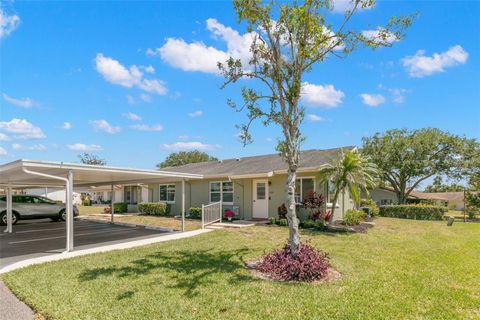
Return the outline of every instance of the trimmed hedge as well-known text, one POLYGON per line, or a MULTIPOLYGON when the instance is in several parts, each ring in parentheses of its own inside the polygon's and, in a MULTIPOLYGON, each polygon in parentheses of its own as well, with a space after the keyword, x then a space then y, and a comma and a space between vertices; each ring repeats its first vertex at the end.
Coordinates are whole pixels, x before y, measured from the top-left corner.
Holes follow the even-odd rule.
POLYGON ((170 211, 170 204, 163 202, 143 202, 138 205, 138 207, 139 211, 143 214, 150 215, 156 215, 165 216, 169 215, 170 211))
POLYGON ((443 220, 444 215, 448 210, 448 208, 441 206, 414 205, 413 205, 385 205, 380 207, 380 216, 387 217, 401 218, 405 219, 426 220, 443 220))
POLYGON ((114 213, 126 213, 128 210, 128 205, 127 203, 123 203, 119 202, 120 203, 114 203, 114 213))
POLYGON ((201 219, 202 212, 202 208, 200 207, 193 207, 189 208, 189 218, 194 219, 201 219))

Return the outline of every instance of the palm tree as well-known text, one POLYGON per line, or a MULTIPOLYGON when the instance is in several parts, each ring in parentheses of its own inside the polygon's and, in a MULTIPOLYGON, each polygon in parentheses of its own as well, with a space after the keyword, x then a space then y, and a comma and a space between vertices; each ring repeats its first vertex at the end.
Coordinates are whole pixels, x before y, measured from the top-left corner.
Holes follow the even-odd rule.
POLYGON ((335 187, 335 190, 332 209, 329 223, 331 224, 333 221, 335 206, 339 197, 340 193, 348 189, 356 205, 360 204, 360 194, 362 190, 368 195, 368 189, 376 186, 376 179, 378 175, 378 168, 366 158, 365 158, 355 149, 344 152, 343 148, 339 157, 330 163, 327 164, 319 170, 318 177, 320 181, 329 181, 333 183, 335 187))

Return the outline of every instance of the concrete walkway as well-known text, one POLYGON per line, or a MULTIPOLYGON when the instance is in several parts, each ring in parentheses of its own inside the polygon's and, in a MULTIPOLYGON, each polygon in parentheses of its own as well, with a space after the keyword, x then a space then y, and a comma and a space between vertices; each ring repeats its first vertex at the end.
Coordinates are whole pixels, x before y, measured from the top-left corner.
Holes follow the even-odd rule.
POLYGON ((162 235, 145 239, 136 240, 114 244, 90 248, 89 249, 77 250, 70 252, 66 252, 58 254, 48 255, 24 260, 6 266, 0 269, 0 274, 8 272, 31 265, 43 263, 45 262, 61 260, 94 253, 105 252, 116 250, 125 249, 173 240, 187 238, 212 231, 208 229, 201 229, 192 231, 162 235))
POLYGON ((0 283, 0 320, 30 320, 34 319, 34 312, 26 305, 17 298, 5 285, 1 280, 0 283))

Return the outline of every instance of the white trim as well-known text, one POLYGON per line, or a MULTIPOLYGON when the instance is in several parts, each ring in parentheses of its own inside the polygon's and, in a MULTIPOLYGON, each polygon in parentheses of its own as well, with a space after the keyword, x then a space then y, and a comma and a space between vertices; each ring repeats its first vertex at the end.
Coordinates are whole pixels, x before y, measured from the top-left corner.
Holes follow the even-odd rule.
POLYGON ((211 196, 211 184, 214 183, 220 183, 220 201, 225 205, 233 205, 234 203, 234 183, 233 181, 223 180, 221 181, 209 181, 208 196, 209 194, 209 204, 212 203, 211 196), (223 183, 231 183, 232 185, 232 202, 224 202, 223 199, 223 183))
POLYGON ((175 204, 176 200, 176 184, 172 183, 166 183, 162 184, 159 184, 158 195, 159 202, 164 202, 170 204, 175 204), (174 201, 161 200, 161 196, 160 189, 161 186, 166 186, 167 188, 167 197, 168 199, 168 194, 169 186, 173 186, 174 188, 174 201))

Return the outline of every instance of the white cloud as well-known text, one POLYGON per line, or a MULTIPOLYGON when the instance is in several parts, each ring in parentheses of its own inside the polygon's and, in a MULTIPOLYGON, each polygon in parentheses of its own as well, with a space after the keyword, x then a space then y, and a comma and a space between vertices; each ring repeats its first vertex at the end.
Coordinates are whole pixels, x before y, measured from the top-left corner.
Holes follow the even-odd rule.
POLYGON ((36 144, 31 146, 27 146, 16 143, 15 143, 13 144, 12 145, 12 149, 16 150, 35 151, 44 151, 47 149, 45 145, 41 144, 36 144))
POLYGON ((64 129, 68 130, 72 128, 72 126, 70 122, 64 122, 62 125, 62 129, 64 129))
POLYGON ((0 146, 0 156, 4 156, 8 155, 8 153, 4 148, 0 146))
MULTIPOLYGON (((164 62, 174 67, 187 71, 198 71, 207 73, 218 74, 219 70, 217 64, 219 62, 225 62, 230 57, 242 60, 242 65, 247 66, 251 56, 250 49, 254 37, 254 33, 246 33, 242 35, 237 31, 220 23, 216 19, 210 18, 206 20, 206 27, 213 37, 226 43, 227 51, 220 50, 214 47, 205 45, 203 42, 195 42, 187 43, 184 39, 168 38, 163 46, 157 49, 156 52, 164 62)), ((146 53, 153 53, 153 49, 146 53)))
POLYGON ((163 81, 155 79, 148 79, 144 78, 144 73, 135 64, 127 68, 120 63, 120 62, 109 57, 105 57, 102 53, 98 53, 95 59, 96 69, 108 82, 129 88, 137 87, 142 90, 150 93, 154 93, 159 95, 163 95, 167 93, 167 89, 164 85, 163 81))
POLYGON ((0 39, 3 38, 7 36, 17 28, 20 23, 20 17, 17 15, 9 15, 0 8, 0 39))
POLYGON ((194 118, 199 117, 203 115, 203 111, 199 110, 196 111, 188 113, 188 116, 192 118, 194 118))
POLYGON ((100 119, 102 120, 92 120, 91 123, 96 131, 103 131, 110 134, 115 134, 121 131, 120 127, 110 125, 106 120, 100 119))
POLYGON ((203 150, 201 151, 209 150, 213 150, 221 147, 219 145, 207 144, 201 142, 195 141, 191 141, 193 142, 178 142, 171 144, 163 144, 163 147, 168 150, 173 150, 177 151, 186 150, 203 150))
MULTIPOLYGON (((333 12, 338 13, 344 13, 348 10, 352 10, 354 6, 355 0, 335 0, 333 1, 334 9, 333 7, 333 12)), ((371 9, 371 7, 363 8, 360 7, 360 6, 357 8, 360 12, 360 10, 371 9)))
POLYGON ((395 34, 387 31, 383 28, 379 27, 375 30, 366 30, 362 32, 362 35, 367 39, 375 43, 386 43, 391 44, 399 40, 395 34))
POLYGON ((469 55, 460 45, 458 45, 451 47, 446 51, 441 53, 434 53, 433 56, 425 56, 425 50, 418 50, 415 55, 406 57, 402 59, 403 65, 410 76, 419 78, 441 72, 445 71, 445 68, 465 64, 469 55))
POLYGON ((153 66, 151 65, 147 66, 143 67, 143 68, 146 73, 153 74, 155 73, 155 70, 153 66))
POLYGON ((128 113, 124 113, 123 116, 128 119, 133 121, 137 121, 141 120, 141 117, 138 115, 131 112, 126 112, 128 113))
POLYGON ((77 151, 87 152, 96 151, 101 151, 102 149, 101 145, 91 144, 76 143, 74 144, 67 145, 67 146, 70 150, 77 151))
POLYGON ((384 96, 380 94, 370 94, 364 93, 360 95, 362 99, 363 103, 369 106, 376 107, 385 102, 386 100, 384 96))
POLYGON ((150 95, 146 94, 141 94, 140 97, 141 100, 147 103, 153 102, 152 101, 152 97, 150 95))
POLYGON ((163 129, 163 128, 160 124, 150 125, 143 124, 140 124, 136 125, 132 125, 131 128, 141 131, 162 131, 163 129))
POLYGON ((306 118, 308 121, 317 122, 324 121, 325 119, 317 115, 313 114, 308 114, 307 113, 306 118))
POLYGON ((0 141, 9 141, 10 139, 8 136, 2 133, 0 133, 0 141))
POLYGON ((10 122, 2 121, 0 123, 0 129, 10 133, 14 134, 13 138, 18 139, 42 139, 47 137, 43 132, 41 128, 35 126, 29 122, 25 119, 21 119, 13 118, 10 122))
POLYGON ((155 50, 154 50, 150 48, 149 47, 146 51, 146 55, 149 56, 155 56, 156 54, 155 50))
POLYGON ((190 136, 188 135, 181 135, 177 137, 179 138, 177 139, 185 140, 190 138, 190 136))
POLYGON ((4 93, 3 92, 3 96, 4 100, 18 107, 27 108, 31 108, 39 105, 38 102, 37 102, 30 98, 19 98, 19 99, 11 97, 4 93))
POLYGON ((309 106, 315 107, 322 106, 328 108, 338 107, 337 106, 342 103, 342 100, 345 95, 341 90, 336 90, 333 85, 316 85, 304 82, 301 89, 301 98, 302 102, 309 106))

